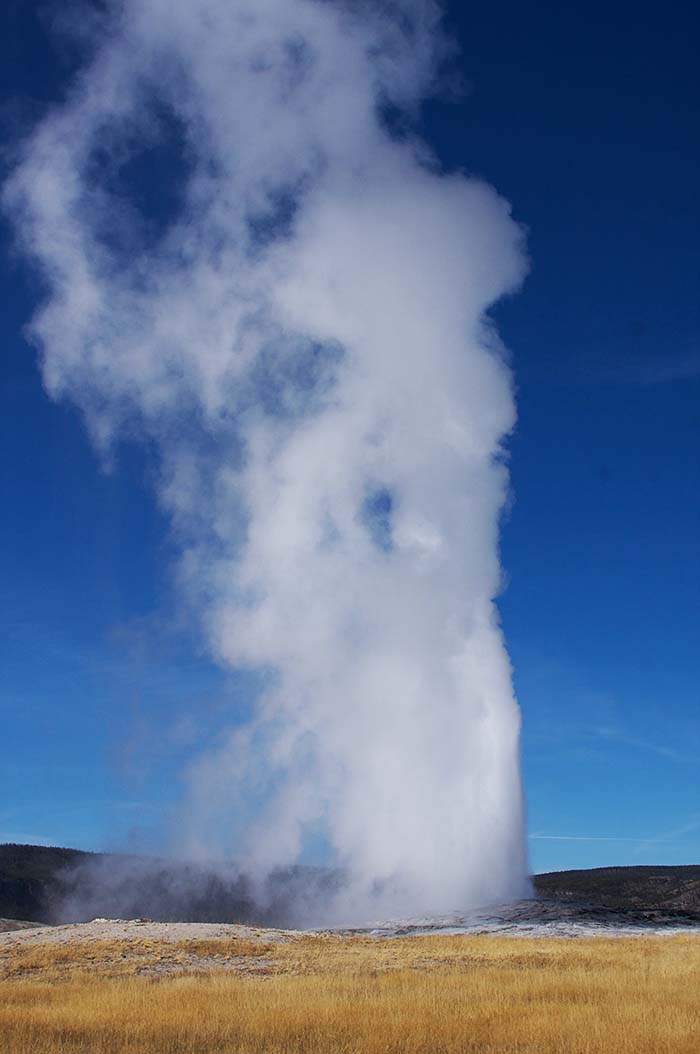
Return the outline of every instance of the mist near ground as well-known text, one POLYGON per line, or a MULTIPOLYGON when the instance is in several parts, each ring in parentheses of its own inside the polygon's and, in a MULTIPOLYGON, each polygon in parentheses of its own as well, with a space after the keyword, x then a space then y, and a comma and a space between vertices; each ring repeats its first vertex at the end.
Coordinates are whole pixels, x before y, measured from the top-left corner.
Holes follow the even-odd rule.
POLYGON ((232 864, 204 865, 157 858, 110 856, 85 857, 61 874, 61 890, 52 907, 52 919, 58 923, 84 922, 97 918, 145 918, 167 922, 234 922, 268 926, 300 927, 322 924, 329 919, 334 898, 343 880, 339 872, 300 866, 272 872, 261 882, 254 883, 232 864))

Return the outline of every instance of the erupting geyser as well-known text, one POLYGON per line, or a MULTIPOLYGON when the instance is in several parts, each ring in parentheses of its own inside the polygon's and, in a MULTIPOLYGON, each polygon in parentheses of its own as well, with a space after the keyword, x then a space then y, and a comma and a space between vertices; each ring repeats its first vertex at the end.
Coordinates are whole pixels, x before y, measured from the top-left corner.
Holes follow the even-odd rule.
POLYGON ((103 452, 127 429, 155 443, 160 459, 158 498, 171 517, 181 551, 179 577, 218 661, 271 671, 251 719, 233 728, 191 770, 185 820, 191 850, 227 851, 257 876, 300 858, 309 844, 322 845, 349 876, 332 909, 338 919, 448 910, 521 895, 527 883, 518 752, 519 716, 493 598, 499 588, 498 526, 509 484, 501 444, 515 422, 511 378, 485 310, 518 285, 525 271, 521 231, 492 187, 461 175, 445 175, 402 120, 431 88, 443 46, 438 7, 429 0, 188 0, 123 0, 100 26, 93 57, 61 106, 46 116, 27 142, 4 194, 24 247, 44 274, 49 291, 32 324, 48 392, 75 400, 103 452))

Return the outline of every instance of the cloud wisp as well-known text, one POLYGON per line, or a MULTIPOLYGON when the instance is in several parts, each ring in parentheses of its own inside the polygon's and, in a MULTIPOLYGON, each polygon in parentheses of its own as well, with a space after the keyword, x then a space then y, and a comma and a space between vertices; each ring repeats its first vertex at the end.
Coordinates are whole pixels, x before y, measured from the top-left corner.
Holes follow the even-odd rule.
POLYGON ((331 909, 335 919, 365 919, 383 913, 450 910, 522 894, 527 872, 518 756, 519 716, 493 598, 501 585, 497 532, 509 485, 502 444, 515 421, 511 376, 486 310, 519 286, 526 268, 521 232, 498 193, 481 181, 443 174, 404 120, 432 87, 442 47, 439 8, 430 0, 372 3, 319 0, 198 0, 175 6, 162 0, 124 0, 101 27, 102 38, 63 105, 48 115, 29 138, 4 194, 24 248, 43 275, 48 292, 31 325, 48 393, 79 405, 95 443, 106 457, 122 435, 140 436, 159 452, 158 500, 169 516, 178 547, 181 596, 198 614, 212 655, 223 664, 269 671, 252 719, 228 730, 188 771, 188 801, 178 833, 183 853, 235 856, 252 876, 265 876, 321 846, 349 878, 331 909))

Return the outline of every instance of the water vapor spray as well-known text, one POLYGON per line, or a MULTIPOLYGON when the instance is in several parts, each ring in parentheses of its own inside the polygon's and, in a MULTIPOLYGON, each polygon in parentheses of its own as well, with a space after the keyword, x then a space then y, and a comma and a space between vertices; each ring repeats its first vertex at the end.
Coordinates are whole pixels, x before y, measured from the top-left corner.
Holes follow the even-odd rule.
POLYGON ((183 597, 197 610, 212 654, 220 663, 267 670, 266 688, 249 719, 230 729, 190 768, 182 833, 184 849, 233 854, 254 877, 302 858, 310 845, 322 845, 349 877, 332 906, 337 919, 449 910, 522 894, 526 871, 518 758, 519 716, 493 598, 499 590, 498 526, 509 484, 501 443, 515 424, 512 381, 486 309, 520 283, 525 269, 521 233, 497 192, 477 179, 445 174, 410 130, 410 117, 433 87, 444 44, 438 6, 430 0, 122 0, 105 18, 91 59, 62 102, 33 131, 4 193, 24 248, 44 275, 48 292, 31 325, 48 393, 80 405, 95 443, 106 456, 122 434, 141 436, 159 451, 158 499, 169 515, 180 552, 178 575, 183 597))

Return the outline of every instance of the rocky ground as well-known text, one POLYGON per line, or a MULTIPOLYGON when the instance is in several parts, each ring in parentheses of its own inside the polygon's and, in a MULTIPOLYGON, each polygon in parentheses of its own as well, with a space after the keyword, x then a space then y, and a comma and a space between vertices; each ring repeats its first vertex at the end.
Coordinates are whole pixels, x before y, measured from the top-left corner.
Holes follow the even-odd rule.
POLYGON ((137 975, 159 977, 181 973, 205 973, 215 969, 250 974, 267 974, 271 965, 270 955, 275 945, 294 940, 295 932, 227 924, 187 923, 161 923, 148 920, 118 920, 96 919, 87 923, 52 926, 28 926, 0 932, 0 980, 38 975, 49 968, 54 979, 74 971, 97 971, 104 976, 130 976, 137 975))
POLYGON ((0 949, 15 945, 27 946, 50 943, 66 944, 76 942, 124 940, 152 940, 170 942, 177 942, 185 940, 229 940, 233 939, 262 940, 268 943, 287 940, 297 931, 289 930, 256 928, 234 924, 156 922, 151 920, 130 920, 96 919, 91 922, 53 926, 36 926, 32 924, 15 923, 15 931, 0 932, 0 949))
POLYGON ((385 923, 367 929, 348 932, 368 932, 377 937, 432 933, 463 933, 478 934, 489 933, 514 936, 571 937, 657 935, 670 935, 681 932, 696 932, 700 936, 700 914, 669 910, 620 910, 593 905, 542 899, 533 899, 438 917, 410 919, 385 923))

